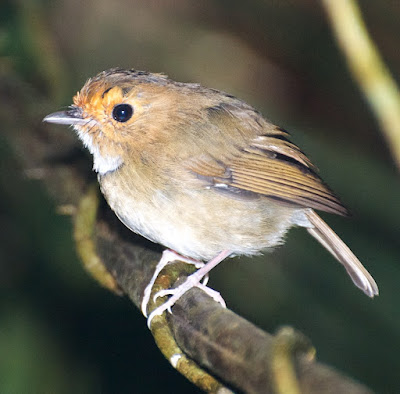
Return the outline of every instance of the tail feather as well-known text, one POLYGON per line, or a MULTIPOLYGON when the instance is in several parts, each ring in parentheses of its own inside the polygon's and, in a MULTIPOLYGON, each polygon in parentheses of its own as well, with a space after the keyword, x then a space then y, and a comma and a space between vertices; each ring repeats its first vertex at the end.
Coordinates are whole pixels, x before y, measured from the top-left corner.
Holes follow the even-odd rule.
POLYGON ((380 294, 376 282, 358 259, 347 246, 334 232, 313 210, 309 210, 306 214, 310 222, 313 227, 307 228, 308 232, 320 242, 344 267, 356 286, 361 289, 364 293, 370 297, 380 294))

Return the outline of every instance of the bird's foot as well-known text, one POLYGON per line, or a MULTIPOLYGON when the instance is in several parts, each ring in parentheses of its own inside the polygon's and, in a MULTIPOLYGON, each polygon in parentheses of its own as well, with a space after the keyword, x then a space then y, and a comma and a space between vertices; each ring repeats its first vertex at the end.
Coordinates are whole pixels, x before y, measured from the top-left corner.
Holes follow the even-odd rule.
POLYGON ((200 283, 203 278, 203 274, 198 271, 188 277, 187 277, 186 281, 177 287, 172 289, 168 289, 162 290, 158 292, 154 295, 153 299, 154 303, 159 297, 163 297, 168 295, 171 296, 167 301, 160 306, 153 310, 149 316, 147 322, 148 327, 150 328, 152 319, 158 315, 162 315, 166 311, 172 313, 171 307, 189 290, 194 287, 198 287, 211 297, 217 302, 221 304, 226 309, 226 304, 220 293, 208 287, 204 283, 200 283))
POLYGON ((152 311, 147 321, 148 327, 150 328, 152 319, 156 316, 161 314, 167 310, 170 312, 173 305, 189 290, 194 287, 198 287, 204 291, 216 301, 220 303, 224 307, 226 307, 225 302, 220 294, 216 291, 206 287, 207 277, 209 272, 223 260, 232 253, 228 250, 224 250, 208 262, 204 264, 194 273, 187 277, 186 281, 174 289, 170 289, 162 290, 155 294, 154 299, 155 300, 159 297, 168 295, 172 296, 167 301, 159 307, 152 311), (202 279, 204 283, 201 283, 202 279))
MULTIPOLYGON (((141 306, 141 309, 144 316, 147 317, 147 308, 150 298, 152 289, 155 282, 158 276, 162 270, 169 264, 175 261, 182 261, 186 263, 194 265, 197 269, 204 266, 203 262, 188 258, 184 257, 173 251, 166 249, 163 253, 161 258, 157 265, 153 275, 149 283, 145 288, 141 306)), ((204 278, 203 285, 208 281, 208 274, 204 278)))

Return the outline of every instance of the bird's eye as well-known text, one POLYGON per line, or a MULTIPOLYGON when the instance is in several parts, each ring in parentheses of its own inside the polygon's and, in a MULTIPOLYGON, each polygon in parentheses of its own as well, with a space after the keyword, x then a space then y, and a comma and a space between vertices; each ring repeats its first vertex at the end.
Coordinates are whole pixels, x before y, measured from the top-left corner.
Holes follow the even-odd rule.
POLYGON ((125 122, 129 120, 132 117, 133 113, 133 108, 131 105, 127 104, 118 104, 113 108, 112 115, 114 119, 118 122, 125 122))

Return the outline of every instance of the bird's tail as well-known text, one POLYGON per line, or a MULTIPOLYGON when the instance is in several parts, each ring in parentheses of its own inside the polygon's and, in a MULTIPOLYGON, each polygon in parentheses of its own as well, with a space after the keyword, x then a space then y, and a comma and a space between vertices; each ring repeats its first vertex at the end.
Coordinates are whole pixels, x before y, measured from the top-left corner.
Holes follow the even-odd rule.
POLYGON ((344 267, 356 286, 362 290, 366 294, 370 297, 380 294, 376 282, 358 259, 347 246, 334 232, 313 210, 309 210, 306 214, 310 222, 313 227, 307 228, 308 232, 320 242, 344 267))

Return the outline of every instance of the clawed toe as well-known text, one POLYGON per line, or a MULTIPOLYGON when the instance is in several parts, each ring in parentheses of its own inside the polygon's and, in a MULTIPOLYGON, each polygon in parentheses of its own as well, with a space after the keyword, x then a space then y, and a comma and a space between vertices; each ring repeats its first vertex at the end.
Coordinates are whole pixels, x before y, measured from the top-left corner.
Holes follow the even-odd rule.
POLYGON ((224 308, 226 308, 226 303, 225 301, 219 292, 210 288, 206 286, 202 283, 200 283, 195 287, 197 287, 202 290, 208 295, 221 305, 224 308))
MULTIPOLYGON (((211 289, 206 286, 209 271, 217 265, 224 259, 230 255, 230 250, 224 250, 208 262, 207 264, 199 263, 201 267, 194 273, 188 277, 182 284, 175 288, 162 290, 156 293, 153 298, 155 302, 159 297, 163 297, 169 295, 170 297, 166 302, 152 311, 147 320, 148 327, 150 328, 152 320, 155 316, 163 314, 167 309, 170 313, 173 305, 189 290, 194 287, 198 287, 220 304, 225 308, 226 304, 219 292, 211 289)), ((153 276, 152 280, 147 287, 145 293, 146 299, 144 304, 142 304, 142 309, 146 317, 147 302, 149 301, 150 293, 156 277, 160 271, 160 267, 153 276)), ((191 264, 197 264, 194 260, 189 259, 191 264)), ((166 265, 165 260, 167 260, 165 257, 164 266, 166 265)), ((168 253, 164 252, 166 256, 166 258, 168 253)), ((162 259, 164 259, 164 254, 162 259)))
POLYGON ((175 293, 174 289, 165 289, 157 292, 153 297, 153 302, 156 302, 157 299, 161 297, 161 298, 166 296, 169 295, 171 296, 172 295, 175 293))
POLYGON ((195 283, 194 285, 192 278, 189 276, 187 280, 181 285, 176 288, 162 290, 156 293, 153 298, 155 302, 158 298, 163 297, 168 295, 171 296, 167 301, 160 306, 155 309, 149 316, 147 322, 148 327, 150 328, 152 319, 158 315, 162 315, 166 311, 172 314, 172 307, 187 291, 193 287, 197 287, 202 290, 208 295, 216 301, 222 305, 222 307, 226 308, 226 304, 223 298, 220 293, 208 287, 201 283, 195 283))
POLYGON ((182 261, 188 264, 193 264, 197 269, 204 266, 203 262, 181 256, 177 253, 168 249, 163 252, 162 257, 157 265, 153 275, 149 283, 145 288, 141 306, 141 309, 144 316, 147 317, 147 308, 148 304, 154 284, 158 276, 163 269, 169 264, 175 261, 182 261))

